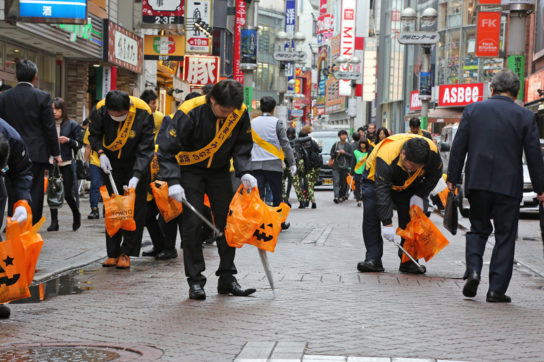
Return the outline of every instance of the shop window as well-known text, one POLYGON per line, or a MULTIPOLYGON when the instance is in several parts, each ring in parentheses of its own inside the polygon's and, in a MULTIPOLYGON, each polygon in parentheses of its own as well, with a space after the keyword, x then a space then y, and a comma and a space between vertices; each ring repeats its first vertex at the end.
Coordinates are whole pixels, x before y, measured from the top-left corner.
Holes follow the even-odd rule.
POLYGON ((6 45, 5 62, 5 71, 8 72, 15 73, 16 64, 19 60, 24 59, 25 59, 25 51, 20 48, 9 45, 6 45))
POLYGON ((463 13, 465 14, 463 24, 466 25, 475 25, 476 23, 477 17, 475 14, 475 6, 476 1, 474 0, 464 0, 464 11, 463 13))
POLYGON ((450 30, 441 33, 441 40, 439 46, 439 51, 438 55, 439 59, 439 79, 438 77, 439 84, 455 84, 459 83, 460 37, 460 29, 450 30))
POLYGON ((448 2, 447 7, 447 27, 450 28, 454 27, 458 27, 462 25, 462 13, 463 15, 462 9, 463 3, 459 0, 455 0, 453 1, 448 2))
POLYGON ((478 82, 479 64, 479 58, 477 58, 475 53, 476 35, 476 29, 474 28, 463 29, 463 36, 462 40, 463 50, 463 56, 461 56, 462 62, 461 80, 460 83, 471 83, 478 82))

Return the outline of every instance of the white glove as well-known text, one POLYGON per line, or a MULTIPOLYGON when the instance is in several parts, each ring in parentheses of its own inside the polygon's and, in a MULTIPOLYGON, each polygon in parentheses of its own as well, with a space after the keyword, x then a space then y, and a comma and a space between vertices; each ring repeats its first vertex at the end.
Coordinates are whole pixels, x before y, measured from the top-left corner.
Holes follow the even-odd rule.
POLYGON ((390 241, 394 241, 394 238, 396 234, 393 226, 382 226, 382 236, 386 239, 390 241))
POLYGON ((15 208, 12 218, 12 220, 14 220, 20 223, 24 223, 27 219, 28 216, 25 207, 21 206, 19 206, 15 208))
POLYGON ((258 186, 256 178, 250 174, 244 174, 241 178, 241 180, 244 186, 247 190, 251 190, 253 188, 258 186))
POLYGON ((424 208, 424 202, 422 198, 418 196, 415 195, 411 197, 410 202, 410 207, 412 207, 413 205, 417 205, 422 211, 424 208))
POLYGON ((100 162, 100 166, 104 173, 106 174, 110 174, 110 172, 112 169, 111 164, 108 157, 104 154, 101 154, 99 158, 100 162))
POLYGON ((295 165, 291 165, 293 166, 290 166, 290 172, 292 176, 295 176, 297 169, 295 165))
POLYGON ((137 189, 136 188, 138 184, 139 180, 139 178, 138 177, 133 177, 129 180, 128 185, 129 190, 131 188, 137 189))
POLYGON ((181 201, 186 198, 184 190, 182 186, 178 184, 170 186, 169 185, 168 192, 168 196, 175 200, 179 202, 183 202, 181 201))

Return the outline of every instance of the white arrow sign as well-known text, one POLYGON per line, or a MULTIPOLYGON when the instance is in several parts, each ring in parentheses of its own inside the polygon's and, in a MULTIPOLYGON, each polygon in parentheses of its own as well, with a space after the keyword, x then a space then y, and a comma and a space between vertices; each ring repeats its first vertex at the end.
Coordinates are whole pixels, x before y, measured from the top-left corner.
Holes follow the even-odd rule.
POLYGON ((360 80, 361 78, 361 73, 357 72, 342 71, 338 71, 334 73, 334 77, 337 79, 346 80, 360 80))
POLYGON ((429 32, 416 31, 412 32, 403 32, 399 34, 398 38, 398 42, 402 44, 433 44, 438 43, 439 39, 439 34, 436 32, 429 32))
POLYGON ((302 51, 297 52, 277 51, 273 54, 274 59, 278 61, 304 61, 306 58, 306 53, 302 51))

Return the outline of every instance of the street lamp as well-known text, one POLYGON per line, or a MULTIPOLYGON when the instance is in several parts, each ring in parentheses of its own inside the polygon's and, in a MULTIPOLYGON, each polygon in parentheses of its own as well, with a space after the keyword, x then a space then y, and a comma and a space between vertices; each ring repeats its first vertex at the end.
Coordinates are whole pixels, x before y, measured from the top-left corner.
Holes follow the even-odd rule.
POLYGON ((301 45, 305 42, 305 37, 303 33, 299 32, 295 32, 294 34, 290 34, 284 31, 279 31, 276 35, 276 50, 272 56, 275 60, 280 62, 280 72, 277 84, 277 88, 279 95, 279 103, 283 103, 284 94, 289 91, 287 79, 285 72, 286 64, 294 62, 299 63, 304 62, 306 58, 306 52, 299 50, 301 45))
POLYGON ((420 30, 417 30, 417 14, 415 10, 411 8, 405 8, 401 13, 401 26, 402 30, 398 37, 399 43, 409 45, 421 45, 423 50, 422 64, 420 69, 419 78, 419 97, 422 103, 421 112, 421 128, 427 128, 428 122, 429 100, 430 102, 432 92, 431 85, 430 60, 431 52, 431 47, 439 41, 439 36, 438 32, 432 30, 438 17, 437 9, 431 8, 425 9, 419 18, 420 22, 419 26, 420 30))
POLYGON ((357 107, 355 97, 355 91, 356 81, 360 80, 362 75, 357 66, 362 62, 360 58, 356 56, 347 57, 341 56, 337 58, 335 63, 340 65, 339 70, 334 71, 333 75, 335 79, 342 80, 347 80, 351 81, 351 92, 350 97, 348 101, 348 114, 350 121, 350 131, 353 133, 356 114, 357 107), (345 70, 341 69, 347 65, 348 66, 345 70))

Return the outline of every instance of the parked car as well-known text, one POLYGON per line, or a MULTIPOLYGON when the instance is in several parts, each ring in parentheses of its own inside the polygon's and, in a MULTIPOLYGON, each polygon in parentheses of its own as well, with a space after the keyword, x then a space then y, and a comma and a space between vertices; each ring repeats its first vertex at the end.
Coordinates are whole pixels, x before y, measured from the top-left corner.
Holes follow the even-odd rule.
MULTIPOLYGON (((538 200, 536 199, 537 195, 533 190, 527 164, 525 159, 525 155, 523 155, 523 191, 522 200, 520 204, 520 213, 538 213, 538 200)), ((443 172, 447 174, 447 168, 449 160, 450 151, 453 140, 457 132, 458 124, 450 125, 443 128, 441 133, 439 149, 440 154, 443 161, 443 172)), ((464 194, 464 168, 461 176, 463 183, 458 185, 459 204, 459 211, 463 217, 468 217, 470 205, 464 194)), ((544 139, 540 140, 542 153, 544 159, 544 139)))
POLYGON ((317 142, 322 148, 323 164, 320 170, 316 186, 326 186, 331 187, 333 186, 332 173, 332 169, 328 165, 330 157, 330 151, 332 147, 335 142, 339 141, 338 135, 338 131, 315 131, 310 134, 317 142))

